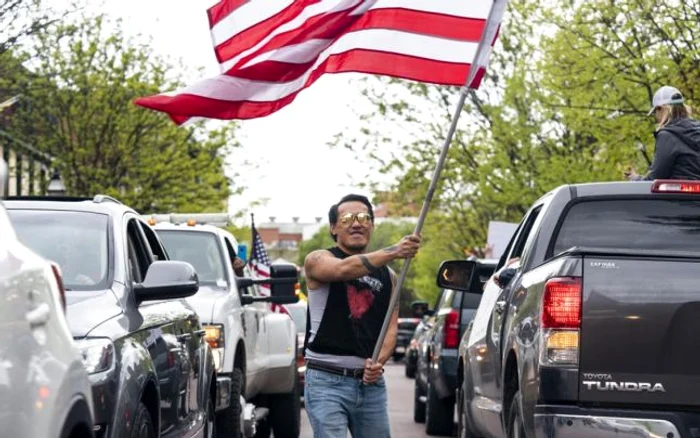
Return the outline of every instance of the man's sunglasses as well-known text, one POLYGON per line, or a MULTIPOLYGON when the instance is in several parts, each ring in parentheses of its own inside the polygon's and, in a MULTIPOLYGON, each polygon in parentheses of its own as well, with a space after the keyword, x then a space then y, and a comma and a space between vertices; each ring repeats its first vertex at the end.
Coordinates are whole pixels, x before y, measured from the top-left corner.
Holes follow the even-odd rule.
POLYGON ((363 213, 347 213, 339 218, 339 222, 344 225, 349 225, 353 223, 356 218, 360 225, 365 225, 371 222, 372 216, 368 213, 361 212, 363 213))

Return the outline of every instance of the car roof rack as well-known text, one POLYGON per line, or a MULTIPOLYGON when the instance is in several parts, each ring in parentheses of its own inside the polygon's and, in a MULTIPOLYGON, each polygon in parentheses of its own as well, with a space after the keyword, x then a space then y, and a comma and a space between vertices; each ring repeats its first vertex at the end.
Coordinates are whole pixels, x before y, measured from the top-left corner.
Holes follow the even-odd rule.
POLYGON ((35 201, 75 202, 81 202, 90 200, 91 199, 86 197, 68 196, 57 196, 43 195, 39 196, 29 195, 16 195, 14 196, 8 196, 4 198, 4 200, 35 201))
POLYGON ((95 203, 113 202, 118 204, 123 205, 120 201, 110 196, 106 195, 98 194, 97 196, 96 194, 92 200, 95 203))

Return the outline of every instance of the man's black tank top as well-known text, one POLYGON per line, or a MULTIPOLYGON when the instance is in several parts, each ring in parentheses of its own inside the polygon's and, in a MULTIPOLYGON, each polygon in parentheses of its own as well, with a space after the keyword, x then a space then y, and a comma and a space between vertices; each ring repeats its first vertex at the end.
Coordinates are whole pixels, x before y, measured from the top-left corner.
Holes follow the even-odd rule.
MULTIPOLYGON (((310 342, 309 323, 307 326, 305 346, 314 352, 339 356, 355 356, 363 358, 371 358, 390 304, 391 292, 391 278, 389 270, 386 266, 374 270, 365 276, 351 281, 330 283, 328 297, 321 321, 313 340, 310 342)), ((342 259, 350 256, 337 247, 327 249, 336 257, 342 259)))

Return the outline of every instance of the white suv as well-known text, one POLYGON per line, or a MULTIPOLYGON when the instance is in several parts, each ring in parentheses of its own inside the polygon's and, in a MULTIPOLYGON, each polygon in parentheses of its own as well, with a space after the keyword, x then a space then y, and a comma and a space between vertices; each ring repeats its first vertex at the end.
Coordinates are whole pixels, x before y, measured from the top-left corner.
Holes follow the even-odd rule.
MULTIPOLYGON (((1 436, 35 438, 93 438, 93 404, 90 385, 81 355, 75 347, 65 316, 64 291, 58 266, 41 258, 18 241, 4 207, 0 201, 0 414, 1 436)), ((7 178, 7 165, 0 158, 0 195, 4 194, 7 178)))

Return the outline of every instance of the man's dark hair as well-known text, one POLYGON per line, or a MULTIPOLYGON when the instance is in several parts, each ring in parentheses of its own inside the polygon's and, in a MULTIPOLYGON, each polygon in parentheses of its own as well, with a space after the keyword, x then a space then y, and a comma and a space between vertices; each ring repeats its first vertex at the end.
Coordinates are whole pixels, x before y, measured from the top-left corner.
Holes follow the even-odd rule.
MULTIPOLYGON (((373 208, 368 198, 362 195, 352 194, 348 194, 342 198, 339 202, 331 206, 328 215, 330 225, 336 225, 338 218, 338 209, 341 204, 348 202, 360 202, 367 206, 370 216, 374 222, 374 217, 373 208)), ((331 235, 334 241, 337 241, 337 237, 331 233, 331 235)))

